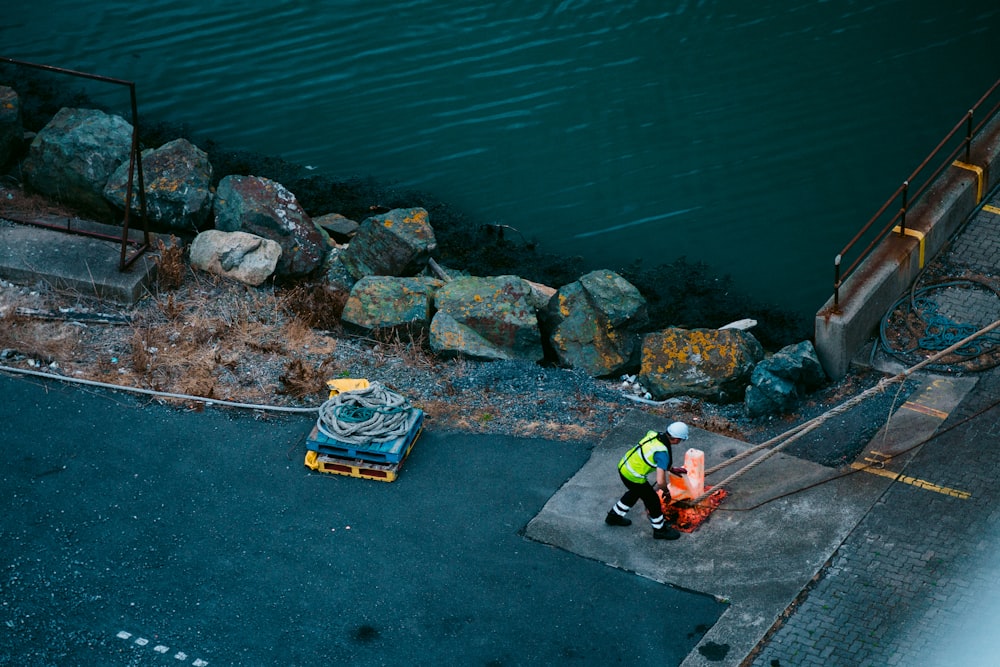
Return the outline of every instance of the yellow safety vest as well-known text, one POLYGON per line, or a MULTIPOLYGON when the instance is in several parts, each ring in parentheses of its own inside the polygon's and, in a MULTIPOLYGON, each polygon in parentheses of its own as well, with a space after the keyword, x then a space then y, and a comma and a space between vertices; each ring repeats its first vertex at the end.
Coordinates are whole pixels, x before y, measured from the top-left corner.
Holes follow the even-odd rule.
POLYGON ((646 435, 632 448, 623 456, 618 465, 619 472, 626 478, 634 482, 639 483, 646 481, 646 475, 656 467, 654 459, 655 453, 663 451, 670 455, 669 446, 660 441, 656 431, 648 431, 646 435))

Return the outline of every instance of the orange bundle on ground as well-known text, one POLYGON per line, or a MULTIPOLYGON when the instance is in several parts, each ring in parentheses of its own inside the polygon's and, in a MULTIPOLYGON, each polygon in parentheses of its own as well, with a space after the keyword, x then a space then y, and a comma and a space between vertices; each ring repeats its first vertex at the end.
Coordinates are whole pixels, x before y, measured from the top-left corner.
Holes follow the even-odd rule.
MULTIPOLYGON (((670 500, 661 489, 657 491, 660 498, 661 507, 667 522, 681 532, 691 533, 698 529, 709 518, 712 513, 723 501, 727 495, 726 489, 720 489, 714 492, 694 507, 683 507, 670 500)), ((705 487, 706 492, 712 487, 705 487)))

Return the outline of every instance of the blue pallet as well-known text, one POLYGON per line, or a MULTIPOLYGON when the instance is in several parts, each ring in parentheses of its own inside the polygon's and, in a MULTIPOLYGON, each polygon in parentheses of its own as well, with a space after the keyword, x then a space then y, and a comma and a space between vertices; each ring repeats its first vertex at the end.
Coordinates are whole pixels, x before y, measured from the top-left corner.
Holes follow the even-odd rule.
POLYGON ((364 445, 344 442, 327 436, 318 430, 318 426, 314 426, 306 441, 307 449, 325 455, 343 459, 351 459, 386 464, 392 464, 401 462, 408 452, 408 446, 416 437, 422 425, 424 414, 421 410, 414 408, 416 417, 406 435, 384 442, 374 442, 364 445))

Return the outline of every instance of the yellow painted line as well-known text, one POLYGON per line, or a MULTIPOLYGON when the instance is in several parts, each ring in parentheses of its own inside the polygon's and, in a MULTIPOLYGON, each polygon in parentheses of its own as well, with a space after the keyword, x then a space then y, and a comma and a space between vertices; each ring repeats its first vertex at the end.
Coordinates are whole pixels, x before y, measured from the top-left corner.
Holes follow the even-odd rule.
POLYGON ((938 418, 945 421, 949 415, 949 413, 918 403, 907 401, 901 406, 912 411, 938 418))
POLYGON ((981 167, 956 160, 952 164, 957 167, 976 173, 977 177, 977 190, 976 205, 982 200, 983 187, 983 181, 984 175, 981 167))
MULTIPOLYGON (((905 235, 917 238, 919 242, 919 268, 923 268, 924 264, 925 248, 925 237, 924 233, 918 230, 907 228, 904 231, 905 235)), ((892 231, 896 233, 900 233, 900 226, 896 225, 892 231)))
POLYGON ((990 205, 984 205, 983 210, 996 214, 1000 214, 1000 208, 990 205))
POLYGON ((971 493, 937 485, 930 482, 891 471, 883 468, 871 467, 858 463, 853 463, 852 468, 887 478, 921 488, 930 491, 936 492, 956 498, 965 500, 971 498, 971 493))

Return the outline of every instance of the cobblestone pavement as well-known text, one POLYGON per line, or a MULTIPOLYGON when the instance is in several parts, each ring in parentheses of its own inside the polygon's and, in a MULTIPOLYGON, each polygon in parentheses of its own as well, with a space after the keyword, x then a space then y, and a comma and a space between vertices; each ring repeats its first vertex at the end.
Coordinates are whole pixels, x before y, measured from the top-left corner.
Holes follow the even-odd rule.
MULTIPOLYGON (((763 642, 750 664, 762 667, 802 665, 846 666, 1000 664, 1000 637, 995 630, 1000 619, 1000 490, 1000 369, 978 372, 978 382, 906 466, 905 475, 969 494, 967 498, 899 482, 891 485, 832 557, 817 579, 770 637, 763 642)), ((1000 196, 996 195, 975 215, 936 262, 940 271, 969 270, 993 282, 1000 270, 1000 196)), ((998 318, 994 294, 952 288, 935 294, 942 313, 980 327, 998 318)))

